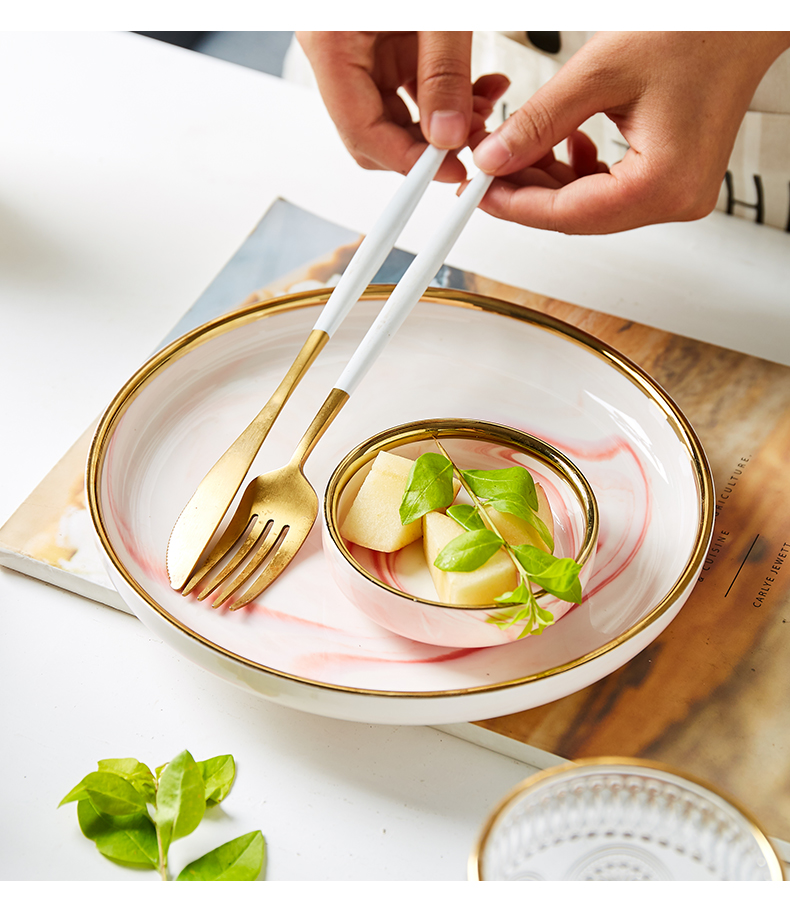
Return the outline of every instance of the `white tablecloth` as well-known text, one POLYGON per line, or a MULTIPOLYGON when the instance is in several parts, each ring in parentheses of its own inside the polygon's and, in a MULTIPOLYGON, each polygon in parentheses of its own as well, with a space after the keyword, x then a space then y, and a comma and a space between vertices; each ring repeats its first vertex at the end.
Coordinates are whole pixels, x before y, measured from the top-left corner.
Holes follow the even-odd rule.
MULTIPOLYGON (((363 233, 372 225, 400 178, 359 170, 340 144, 316 94, 260 73, 127 33, 0 33, 0 84, 3 96, 0 150, 0 370, 2 374, 0 524, 6 520, 223 266, 274 199, 280 197, 363 233)), ((173 867, 234 836, 260 827, 269 841, 271 880, 463 880, 468 852, 489 809, 509 788, 533 770, 528 764, 433 729, 380 727, 339 722, 280 708, 217 680, 164 647, 136 619, 5 570, 0 575, 3 775, 0 875, 4 880, 100 880, 146 878, 103 860, 78 830, 73 806, 56 810, 62 796, 103 757, 136 756, 153 767, 187 747, 198 759, 230 751, 238 761, 238 779, 224 810, 172 850, 173 867)), ((697 223, 653 227, 613 237, 575 238, 526 230, 476 213, 449 260, 453 265, 542 293, 790 364, 790 235, 717 214, 697 223)), ((416 251, 432 229, 426 219, 408 227, 398 244, 416 251)), ((451 201, 452 189, 434 185, 429 194, 438 217, 451 201)))

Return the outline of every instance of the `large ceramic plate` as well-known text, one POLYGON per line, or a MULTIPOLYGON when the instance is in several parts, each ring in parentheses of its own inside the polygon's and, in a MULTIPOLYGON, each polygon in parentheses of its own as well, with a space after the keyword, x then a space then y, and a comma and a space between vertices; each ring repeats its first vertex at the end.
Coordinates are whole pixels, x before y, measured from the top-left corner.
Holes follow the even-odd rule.
MULTIPOLYGON (((486 649, 452 649, 419 644, 382 630, 342 596, 329 577, 321 547, 320 520, 287 572, 247 608, 232 613, 172 592, 165 571, 165 550, 172 525, 203 475, 269 397, 311 329, 327 293, 296 294, 222 317, 182 337, 146 364, 117 395, 100 422, 89 456, 87 487, 91 512, 114 584, 135 613, 167 643, 214 673, 282 704, 333 717, 394 724, 438 724, 495 717, 549 702, 585 687, 621 666, 653 640, 678 613, 695 581, 712 535, 713 501, 710 470, 696 435, 674 403, 637 367, 604 344, 566 324, 524 308, 462 292, 432 289, 421 301, 310 456, 305 471, 321 497, 331 471, 352 447, 381 429, 423 418, 477 418, 513 426, 549 441, 576 462, 595 490, 601 519, 598 556, 584 602, 540 637, 486 649)), ((365 296, 326 347, 279 417, 253 468, 256 473, 284 464, 380 307, 383 288, 365 296)))

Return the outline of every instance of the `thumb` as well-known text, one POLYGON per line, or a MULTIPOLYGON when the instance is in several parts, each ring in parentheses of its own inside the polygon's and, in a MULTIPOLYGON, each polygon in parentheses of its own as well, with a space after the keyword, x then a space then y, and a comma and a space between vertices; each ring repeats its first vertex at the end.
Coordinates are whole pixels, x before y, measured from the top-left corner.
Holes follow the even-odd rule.
POLYGON ((420 113, 420 121, 423 134, 428 141, 439 148, 448 149, 458 149, 466 143, 470 129, 473 107, 473 91, 471 79, 471 54, 472 32, 420 32, 418 46, 417 85, 416 98, 420 113))
POLYGON ((600 95, 593 96, 589 84, 575 78, 567 63, 560 72, 540 89, 496 130, 476 147, 473 158, 476 167, 487 173, 502 176, 532 165, 546 155, 557 145, 573 133, 591 116, 606 106, 600 95))

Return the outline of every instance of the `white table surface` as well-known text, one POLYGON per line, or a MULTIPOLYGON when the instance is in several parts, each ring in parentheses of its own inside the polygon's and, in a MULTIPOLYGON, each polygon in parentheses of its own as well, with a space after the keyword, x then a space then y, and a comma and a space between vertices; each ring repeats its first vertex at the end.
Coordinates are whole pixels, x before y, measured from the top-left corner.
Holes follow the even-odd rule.
MULTIPOLYGON (((69 447, 227 261, 273 200, 280 197, 361 232, 368 229, 400 180, 394 175, 361 171, 344 150, 315 93, 254 71, 125 33, 0 33, 0 227, 1 525, 69 447)), ((469 850, 488 811, 507 790, 533 770, 528 764, 434 729, 367 725, 336 721, 281 708, 219 681, 165 647, 132 617, 8 571, 0 571, 3 780, 0 879, 14 881, 155 879, 157 875, 132 872, 104 860, 78 831, 74 806, 57 810, 59 799, 103 757, 132 756, 158 766, 186 747, 199 759, 230 751, 238 761, 238 780, 221 813, 171 851, 173 868, 231 837, 260 827, 269 843, 268 878, 273 881, 447 881, 464 879, 469 850)), ((542 293, 790 364, 790 235, 715 213, 699 223, 652 227, 612 237, 574 238, 526 230, 476 213, 450 257, 451 264, 542 293)), ((408 226, 398 245, 416 251, 432 229, 428 219, 408 226)), ((434 185, 429 196, 438 216, 451 200, 452 189, 434 185)))

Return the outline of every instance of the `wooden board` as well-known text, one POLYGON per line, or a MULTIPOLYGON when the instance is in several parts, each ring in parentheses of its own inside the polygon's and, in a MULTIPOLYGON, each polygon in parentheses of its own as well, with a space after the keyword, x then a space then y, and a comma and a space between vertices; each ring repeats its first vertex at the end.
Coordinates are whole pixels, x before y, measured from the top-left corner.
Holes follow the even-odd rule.
POLYGON ((477 279, 472 290, 529 306, 584 329, 630 357, 663 386, 689 418, 703 443, 712 466, 717 496, 715 530, 708 557, 693 592, 677 618, 653 644, 618 671, 584 690, 545 706, 477 724, 492 731, 568 759, 608 755, 625 755, 660 761, 705 779, 744 803, 772 835, 790 840, 790 477, 790 368, 482 279, 477 279))

